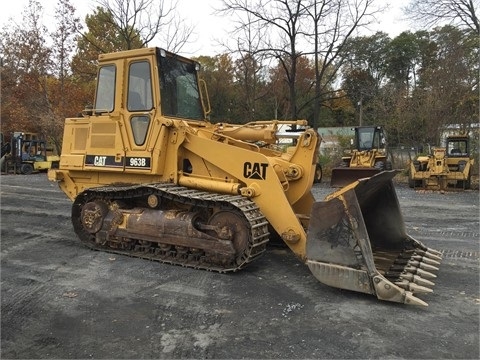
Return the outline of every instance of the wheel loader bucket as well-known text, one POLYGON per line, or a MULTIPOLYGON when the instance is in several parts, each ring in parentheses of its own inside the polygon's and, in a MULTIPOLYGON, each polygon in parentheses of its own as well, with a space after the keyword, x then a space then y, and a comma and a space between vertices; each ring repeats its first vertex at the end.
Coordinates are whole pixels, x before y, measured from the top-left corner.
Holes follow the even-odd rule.
POLYGON ((330 186, 335 187, 343 187, 348 185, 360 179, 370 177, 380 172, 382 170, 374 168, 350 167, 342 167, 338 168, 333 168, 332 170, 330 186))
POLYGON ((317 202, 313 205, 308 229, 306 254, 308 267, 319 281, 329 286, 376 295, 378 299, 409 304, 427 306, 417 295, 432 292, 433 280, 441 259, 441 253, 431 249, 406 234, 405 226, 392 180, 397 171, 393 170, 379 173, 369 178, 361 179, 326 197, 325 201, 317 202))

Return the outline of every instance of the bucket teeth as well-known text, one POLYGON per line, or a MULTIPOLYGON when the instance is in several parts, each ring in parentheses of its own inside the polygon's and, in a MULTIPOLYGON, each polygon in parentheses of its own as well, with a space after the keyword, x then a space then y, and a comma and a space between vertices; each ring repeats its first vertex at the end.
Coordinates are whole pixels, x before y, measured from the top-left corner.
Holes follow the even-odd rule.
POLYGON ((404 303, 407 304, 414 305, 423 306, 427 307, 428 305, 427 303, 420 299, 416 297, 410 292, 406 292, 405 295, 404 303))
POLYGON ((421 269, 417 269, 417 275, 421 276, 422 278, 431 279, 435 279, 437 277, 436 275, 432 273, 421 269))
POLYGON ((429 265, 438 266, 440 265, 440 262, 420 255, 412 255, 410 258, 416 261, 419 261, 429 265))
POLYGON ((422 262, 429 265, 438 266, 441 264, 440 261, 435 260, 421 255, 416 252, 409 252, 411 253, 405 252, 407 253, 403 253, 398 256, 398 259, 411 260, 422 262))
POLYGON ((403 280, 394 282, 394 284, 402 288, 410 291, 413 293, 421 293, 425 294, 434 292, 433 291, 433 290, 427 287, 416 284, 407 280, 403 280))
MULTIPOLYGON (((406 264, 410 261, 414 261, 421 264, 420 267, 424 269, 424 270, 437 271, 439 270, 440 260, 436 255, 433 255, 435 259, 427 256, 425 251, 421 250, 417 251, 407 251, 403 252, 397 256, 395 260, 395 264, 406 264), (430 265, 434 268, 430 268, 424 265, 430 265), (423 252, 421 255, 419 251, 423 252)), ((377 251, 374 255, 377 259, 387 260, 392 258, 392 254, 385 252, 377 251)), ((419 265, 415 263, 417 265, 413 265, 418 267, 419 265)), ((432 256, 432 254, 428 255, 432 256)))
POLYGON ((442 256, 442 252, 435 250, 431 248, 427 248, 427 252, 429 252, 429 253, 437 256, 440 257, 441 260, 442 256))
POLYGON ((421 286, 427 286, 432 287, 436 284, 435 283, 426 279, 425 279, 418 275, 411 274, 405 273, 407 274, 402 274, 401 273, 400 278, 406 279, 417 284, 421 286))
POLYGON ((409 273, 416 274, 422 277, 422 278, 431 279, 438 277, 434 274, 417 267, 409 265, 404 266, 398 265, 394 265, 389 269, 392 271, 406 272, 409 273))
POLYGON ((425 257, 433 260, 440 261, 442 260, 442 256, 441 253, 435 250, 428 248, 428 250, 427 251, 419 249, 414 251, 416 252, 416 253, 425 257))
POLYGON ((417 274, 422 277, 428 279, 433 279, 437 277, 436 275, 430 272, 424 270, 420 268, 415 268, 417 274))
POLYGON ((404 298, 404 302, 410 304, 426 306, 426 303, 414 296, 413 294, 428 294, 433 292, 432 288, 436 284, 428 279, 436 278, 435 272, 439 271, 441 257, 441 253, 432 249, 424 250, 419 248, 413 249, 404 249, 401 253, 397 253, 381 250, 375 251, 373 255, 377 269, 385 269, 385 272, 381 271, 386 278, 394 284, 405 291, 404 298))
POLYGON ((403 273, 393 272, 388 272, 384 274, 389 278, 394 279, 408 280, 406 281, 412 282, 421 286, 430 287, 436 286, 435 285, 435 283, 429 280, 425 279, 418 275, 413 274, 404 272, 403 273))
POLYGON ((415 267, 425 270, 430 271, 437 271, 440 269, 439 268, 432 265, 426 264, 426 263, 414 260, 397 259, 395 262, 395 264, 404 264, 415 267))

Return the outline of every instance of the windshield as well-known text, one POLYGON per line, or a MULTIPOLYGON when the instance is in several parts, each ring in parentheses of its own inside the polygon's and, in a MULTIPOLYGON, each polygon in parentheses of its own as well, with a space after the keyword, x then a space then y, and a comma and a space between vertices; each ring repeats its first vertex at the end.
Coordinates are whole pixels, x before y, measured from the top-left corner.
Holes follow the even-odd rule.
POLYGON ((357 148, 360 150, 382 149, 386 147, 385 146, 386 140, 383 132, 380 128, 376 127, 358 127, 357 130, 357 142, 358 140, 357 148))
POLYGON ((448 139, 447 150, 448 155, 455 157, 463 157, 468 156, 468 141, 465 139, 448 139))
POLYGON ((195 64, 183 62, 176 58, 168 55, 159 57, 160 84, 161 88, 161 107, 163 115, 200 120, 204 120, 204 113, 202 108, 199 90, 196 75, 195 64))

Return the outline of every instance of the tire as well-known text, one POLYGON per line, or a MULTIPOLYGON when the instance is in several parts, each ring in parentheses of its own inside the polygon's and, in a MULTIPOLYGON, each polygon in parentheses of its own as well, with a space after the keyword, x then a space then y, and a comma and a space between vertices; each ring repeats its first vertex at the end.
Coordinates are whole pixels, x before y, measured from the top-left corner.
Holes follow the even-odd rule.
POLYGON ((413 179, 413 177, 411 172, 409 169, 408 174, 408 184, 410 188, 419 188, 423 187, 422 180, 417 180, 413 179))
POLYGON ((385 171, 386 170, 391 170, 393 169, 392 162, 390 161, 386 161, 385 171))
POLYGON ((315 170, 314 183, 320 183, 323 175, 323 173, 321 165, 317 163, 316 166, 315 170))
POLYGON ((415 186, 415 181, 412 177, 411 171, 408 171, 408 184, 410 188, 414 188, 415 186))
POLYGON ((464 186, 465 184, 464 188, 466 189, 470 189, 471 187, 471 176, 469 173, 467 180, 466 179, 464 186))
POLYGON ((465 190, 467 190, 471 188, 471 174, 469 173, 467 178, 466 180, 462 182, 462 185, 465 190))
POLYGON ((385 170, 385 165, 383 161, 378 161, 374 164, 374 168, 381 170, 381 171, 385 170))
POLYGON ((32 164, 28 163, 24 163, 21 165, 20 172, 25 175, 29 175, 32 174, 34 169, 32 164))
MULTIPOLYGON (((469 171, 469 173, 466 180, 462 181, 459 182, 460 186, 464 188, 465 189, 470 189, 471 185, 471 174, 469 171)), ((463 172, 467 164, 467 161, 461 160, 458 163, 458 170, 459 172, 463 172)))

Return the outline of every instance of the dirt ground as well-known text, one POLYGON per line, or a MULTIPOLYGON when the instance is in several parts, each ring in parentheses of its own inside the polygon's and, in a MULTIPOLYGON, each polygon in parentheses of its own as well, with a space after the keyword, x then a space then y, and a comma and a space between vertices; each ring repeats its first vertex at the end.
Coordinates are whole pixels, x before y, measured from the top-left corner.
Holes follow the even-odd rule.
MULTIPOLYGON (((244 270, 234 274, 222 274, 190 269, 89 250, 77 240, 70 222, 70 202, 54 183, 48 182, 45 175, 1 175, 1 358, 116 358, 148 358, 165 359, 188 358, 223 358, 356 359, 361 358, 406 359, 479 359, 479 190, 445 193, 415 191, 400 183, 396 188, 408 233, 431 247, 443 252, 444 256, 433 293, 422 297, 430 306, 425 308, 378 301, 375 297, 328 287, 318 282, 304 265, 284 248, 269 248, 265 255, 244 270)), ((313 186, 314 194, 319 201, 332 190, 324 183, 313 186)))

